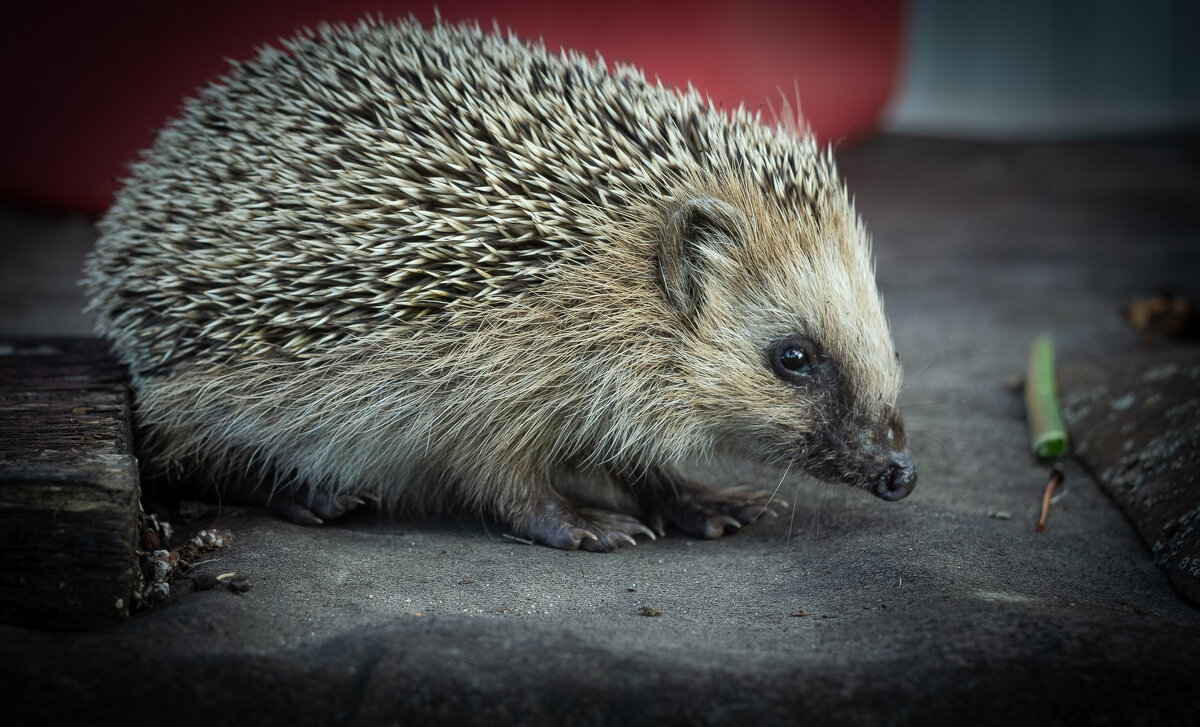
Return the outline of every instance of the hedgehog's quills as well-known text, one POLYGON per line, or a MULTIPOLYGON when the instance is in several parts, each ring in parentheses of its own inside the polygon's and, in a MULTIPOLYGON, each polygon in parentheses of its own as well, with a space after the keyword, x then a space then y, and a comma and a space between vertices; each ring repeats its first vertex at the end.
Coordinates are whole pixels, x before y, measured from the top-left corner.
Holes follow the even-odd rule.
POLYGON ((517 535, 558 547, 608 550, 669 525, 710 538, 753 521, 769 501, 765 493, 711 488, 679 477, 677 465, 723 453, 792 465, 899 500, 917 480, 895 403, 902 376, 873 279, 868 239, 826 154, 806 132, 767 126, 743 109, 719 112, 698 95, 648 83, 639 70, 568 53, 564 56, 471 26, 366 23, 303 33, 233 70, 190 100, 136 164, 105 219, 86 280, 98 326, 131 370, 144 467, 149 479, 206 481, 305 522, 337 515, 368 497, 425 510, 466 509, 497 516, 517 535), (577 510, 557 487, 576 472, 630 491, 639 513, 577 510))

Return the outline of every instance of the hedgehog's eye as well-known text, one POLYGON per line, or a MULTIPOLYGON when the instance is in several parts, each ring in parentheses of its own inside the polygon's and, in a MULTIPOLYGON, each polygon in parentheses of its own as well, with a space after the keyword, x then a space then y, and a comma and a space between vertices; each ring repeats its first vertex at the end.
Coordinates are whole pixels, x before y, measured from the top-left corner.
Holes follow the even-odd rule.
POLYGON ((803 350, 794 346, 789 346, 780 353, 780 362, 782 367, 792 372, 799 372, 810 365, 807 357, 803 350))
POLYGON ((800 383, 809 379, 813 373, 813 364, 810 345, 805 341, 790 339, 775 344, 769 353, 771 367, 779 378, 792 383, 800 383))

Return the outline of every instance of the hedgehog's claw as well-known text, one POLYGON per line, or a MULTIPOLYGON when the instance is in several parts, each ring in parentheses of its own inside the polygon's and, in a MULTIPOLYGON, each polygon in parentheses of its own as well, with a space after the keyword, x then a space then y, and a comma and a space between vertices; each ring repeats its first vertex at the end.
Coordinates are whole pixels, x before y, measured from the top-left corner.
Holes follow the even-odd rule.
POLYGON ((649 527, 655 532, 658 537, 666 537, 666 523, 662 513, 660 512, 653 512, 649 517, 649 527))
POLYGON ((622 546, 636 545, 635 535, 645 535, 652 539, 656 538, 655 533, 643 523, 635 518, 625 514, 601 509, 580 509, 579 516, 589 521, 589 526, 597 535, 581 543, 580 548, 594 552, 608 552, 622 546))
MULTIPOLYGON (((567 549, 578 549, 584 543, 590 540, 594 541, 598 540, 598 536, 591 531, 581 528, 576 527, 568 529, 568 534, 571 539, 572 543, 567 549)), ((554 547, 563 547, 555 545, 554 547)))
POLYGON ((731 509, 726 512, 736 518, 743 524, 748 524, 764 514, 778 516, 775 508, 786 510, 790 505, 786 500, 749 486, 735 486, 718 491, 731 509))
POLYGON ((579 511, 580 515, 615 533, 619 533, 629 538, 631 544, 635 544, 632 535, 646 535, 652 540, 656 539, 656 533, 635 517, 622 513, 607 510, 586 508, 579 511))
POLYGON ((312 526, 324 524, 324 520, 307 507, 300 501, 291 497, 275 497, 267 505, 267 509, 278 516, 296 524, 312 526))
POLYGON ((307 500, 307 506, 315 515, 323 520, 333 519, 342 516, 348 512, 366 504, 366 500, 359 496, 347 494, 329 495, 317 492, 307 500))
POLYGON ((297 524, 313 526, 320 525, 329 520, 339 517, 352 510, 366 504, 365 500, 359 496, 348 494, 331 495, 317 492, 307 496, 296 493, 276 493, 266 504, 267 508, 278 516, 297 524))
POLYGON ((786 503, 763 491, 741 486, 724 489, 718 489, 699 483, 681 480, 663 501, 657 503, 654 517, 672 524, 684 532, 697 537, 712 539, 738 530, 756 520, 764 513, 775 514, 771 507, 787 507, 786 503))
POLYGON ((544 508, 542 514, 531 521, 524 529, 526 535, 535 541, 557 548, 571 550, 580 549, 593 552, 609 552, 623 546, 637 545, 636 535, 645 535, 652 539, 656 537, 654 531, 632 516, 607 510, 593 509, 576 510, 565 503, 555 503, 544 508))
POLYGON ((727 515, 722 515, 718 514, 712 516, 707 519, 704 525, 704 537, 708 539, 713 539, 721 536, 727 532, 735 532, 741 529, 743 524, 736 519, 727 515))

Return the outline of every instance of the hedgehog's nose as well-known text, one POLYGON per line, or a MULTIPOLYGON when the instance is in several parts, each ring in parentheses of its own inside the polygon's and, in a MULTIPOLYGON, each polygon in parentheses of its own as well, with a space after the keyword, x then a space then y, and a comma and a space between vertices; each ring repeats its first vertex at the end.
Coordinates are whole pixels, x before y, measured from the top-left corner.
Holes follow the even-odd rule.
POLYGON ((906 449, 902 452, 892 452, 888 457, 881 472, 876 479, 874 493, 883 499, 890 501, 902 499, 910 494, 917 482, 917 475, 910 452, 906 449))

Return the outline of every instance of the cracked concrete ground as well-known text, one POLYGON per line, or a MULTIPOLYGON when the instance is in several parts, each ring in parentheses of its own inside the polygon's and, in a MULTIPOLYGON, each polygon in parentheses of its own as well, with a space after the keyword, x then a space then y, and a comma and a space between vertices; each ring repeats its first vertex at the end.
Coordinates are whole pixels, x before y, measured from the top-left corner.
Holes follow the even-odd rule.
MULTIPOLYGON (((1047 470, 1029 457, 1023 403, 1003 383, 1023 371, 1029 345, 1042 330, 1055 335, 1060 361, 1099 361, 1138 342, 1116 313, 1119 302, 1167 287, 1200 298, 1200 145, 1192 138, 1008 146, 881 136, 840 151, 840 163, 876 241, 879 280, 907 375, 902 404, 921 480, 914 494, 898 504, 789 476, 780 488, 796 509, 718 541, 694 541, 678 534, 606 555, 525 546, 506 539, 496 525, 478 520, 384 521, 363 512, 320 528, 297 527, 256 510, 224 509, 217 523, 238 538, 199 570, 247 574, 255 586, 242 596, 219 589, 195 593, 118 627, 85 633, 48 633, 0 626, 0 682, 14 723, 167 721, 179 724, 477 724, 982 723, 1182 724, 1200 719, 1200 613, 1177 597, 1129 522, 1079 467, 1068 463, 1067 495, 1053 506, 1045 532, 1034 530, 1047 470)), ((71 285, 89 238, 84 224, 4 211, 4 249, 19 263, 0 272, 0 333, 85 332, 71 285)), ((771 487, 778 473, 741 473, 771 487)))

